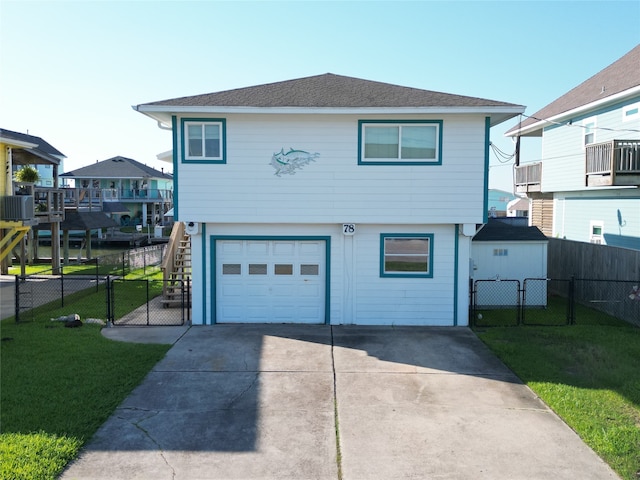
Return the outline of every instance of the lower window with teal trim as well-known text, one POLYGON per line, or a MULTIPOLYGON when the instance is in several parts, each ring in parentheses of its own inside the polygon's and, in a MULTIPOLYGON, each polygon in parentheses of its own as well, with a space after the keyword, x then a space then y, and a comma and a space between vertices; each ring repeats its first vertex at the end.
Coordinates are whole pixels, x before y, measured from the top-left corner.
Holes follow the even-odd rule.
POLYGON ((432 260, 433 256, 433 234, 423 233, 418 234, 406 233, 399 234, 389 233, 381 233, 380 238, 380 277, 426 278, 433 278, 432 260))

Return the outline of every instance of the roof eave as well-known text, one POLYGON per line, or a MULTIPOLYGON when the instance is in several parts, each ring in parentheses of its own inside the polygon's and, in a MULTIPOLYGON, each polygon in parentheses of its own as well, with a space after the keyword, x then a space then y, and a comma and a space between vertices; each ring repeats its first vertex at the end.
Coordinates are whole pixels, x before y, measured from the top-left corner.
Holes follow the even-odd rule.
POLYGON ((171 119, 172 115, 193 114, 207 115, 234 114, 332 114, 339 115, 354 114, 365 115, 384 114, 388 115, 431 114, 479 114, 491 117, 491 127, 525 112, 525 107, 518 105, 494 106, 439 106, 417 107, 291 107, 287 106, 277 107, 231 106, 180 106, 158 105, 139 105, 132 108, 166 126, 171 126, 171 119))
POLYGON ((8 145, 12 147, 27 148, 25 149, 37 148, 38 144, 27 142, 17 140, 9 137, 5 137, 0 135, 0 143, 8 145))
POLYGON ((592 110, 606 106, 640 94, 640 85, 634 87, 602 99, 595 101, 586 104, 545 119, 540 120, 523 128, 514 128, 506 132, 505 136, 513 137, 520 136, 542 136, 542 132, 545 126, 551 123, 562 123, 563 121, 592 110))

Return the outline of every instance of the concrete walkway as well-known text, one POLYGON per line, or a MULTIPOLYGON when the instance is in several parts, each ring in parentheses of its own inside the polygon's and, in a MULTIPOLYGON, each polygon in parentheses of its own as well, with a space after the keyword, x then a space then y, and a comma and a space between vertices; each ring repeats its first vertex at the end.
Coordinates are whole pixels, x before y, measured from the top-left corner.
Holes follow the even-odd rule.
MULTIPOLYGON (((81 455, 64 473, 62 479, 338 479, 351 480, 374 479, 606 479, 619 478, 580 439, 525 386, 467 328, 457 328, 243 325, 195 327, 166 338, 176 344, 100 429, 81 455)), ((123 328, 133 341, 145 329, 123 328)))

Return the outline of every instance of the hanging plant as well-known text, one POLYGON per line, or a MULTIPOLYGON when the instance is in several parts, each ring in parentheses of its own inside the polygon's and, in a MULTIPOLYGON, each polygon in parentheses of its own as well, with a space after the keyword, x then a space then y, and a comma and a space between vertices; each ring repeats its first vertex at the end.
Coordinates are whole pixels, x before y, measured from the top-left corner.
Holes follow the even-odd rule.
POLYGON ((27 183, 35 183, 40 179, 38 171, 33 167, 29 166, 25 166, 20 169, 15 173, 14 177, 15 181, 27 183))

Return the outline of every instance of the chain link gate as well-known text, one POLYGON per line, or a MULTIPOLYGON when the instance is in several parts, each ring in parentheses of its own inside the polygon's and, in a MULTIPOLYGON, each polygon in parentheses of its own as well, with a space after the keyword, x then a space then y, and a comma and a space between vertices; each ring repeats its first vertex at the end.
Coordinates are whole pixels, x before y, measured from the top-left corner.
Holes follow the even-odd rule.
POLYGON ((170 280, 127 279, 116 278, 107 280, 107 319, 114 326, 179 326, 190 320, 190 286, 188 281, 170 280), (162 294, 169 289, 174 293, 169 301, 162 294))

